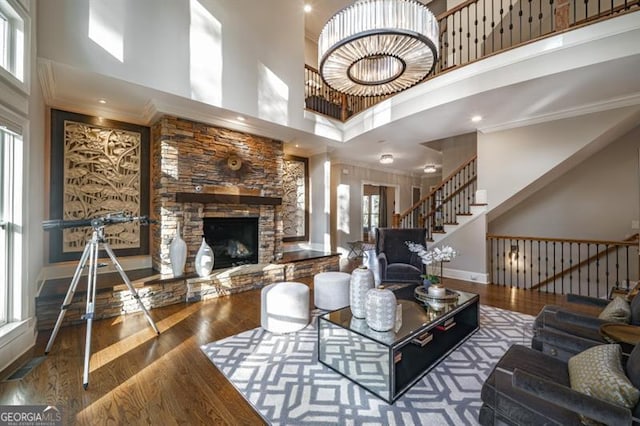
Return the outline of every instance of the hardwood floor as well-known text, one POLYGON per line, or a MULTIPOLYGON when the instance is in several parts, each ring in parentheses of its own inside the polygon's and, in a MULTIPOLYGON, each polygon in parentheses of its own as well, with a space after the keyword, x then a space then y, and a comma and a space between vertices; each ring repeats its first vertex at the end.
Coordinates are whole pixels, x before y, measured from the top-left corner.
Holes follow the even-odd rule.
MULTIPOLYGON (((82 372, 85 332, 85 325, 61 328, 50 355, 22 380, 0 382, 0 405, 42 404, 55 405, 63 410, 64 424, 150 424, 159 425, 188 424, 215 424, 244 425, 265 424, 261 418, 200 350, 201 345, 260 326, 260 291, 256 290, 203 302, 179 304, 150 311, 162 334, 157 337, 141 313, 96 321, 93 326, 89 387, 85 392, 82 386, 82 372)), ((446 279, 447 287, 479 293, 480 303, 534 315, 547 303, 564 304, 563 297, 552 295, 446 279)), ((49 334, 41 332, 31 356, 42 356, 49 334)), ((359 262, 351 261, 342 266, 346 270, 352 269, 359 262)), ((312 286, 312 277, 301 280, 312 286)), ((13 371, 4 371, 3 378, 13 371)))

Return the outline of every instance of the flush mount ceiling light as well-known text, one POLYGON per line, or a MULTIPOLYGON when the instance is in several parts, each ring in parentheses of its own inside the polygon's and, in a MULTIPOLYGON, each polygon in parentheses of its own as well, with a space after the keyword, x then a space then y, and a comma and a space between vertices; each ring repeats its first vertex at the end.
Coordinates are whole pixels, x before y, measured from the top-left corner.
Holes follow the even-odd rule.
POLYGON ((424 173, 435 173, 437 170, 436 166, 434 165, 426 165, 424 168, 424 173))
POLYGON ((438 54, 438 23, 432 12, 423 4, 416 0, 357 0, 351 5, 341 10, 328 21, 321 32, 318 43, 319 70, 324 82, 336 90, 350 95, 365 96, 386 95, 404 90, 423 80, 434 68, 438 54))
POLYGON ((394 160, 393 155, 389 154, 384 154, 380 156, 379 162, 382 164, 389 164, 393 163, 394 160))

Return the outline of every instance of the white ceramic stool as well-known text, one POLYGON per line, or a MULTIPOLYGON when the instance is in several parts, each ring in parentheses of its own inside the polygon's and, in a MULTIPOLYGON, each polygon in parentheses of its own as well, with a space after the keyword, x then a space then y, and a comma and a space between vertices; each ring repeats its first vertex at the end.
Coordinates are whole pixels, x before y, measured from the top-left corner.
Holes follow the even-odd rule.
POLYGON ((314 303, 317 308, 325 310, 336 310, 350 305, 350 281, 351 275, 343 272, 323 272, 314 276, 314 303))
POLYGON ((309 308, 309 287, 303 283, 293 282, 279 282, 265 286, 261 292, 261 326, 266 330, 275 333, 287 333, 297 331, 303 329, 309 322, 310 317, 309 308))

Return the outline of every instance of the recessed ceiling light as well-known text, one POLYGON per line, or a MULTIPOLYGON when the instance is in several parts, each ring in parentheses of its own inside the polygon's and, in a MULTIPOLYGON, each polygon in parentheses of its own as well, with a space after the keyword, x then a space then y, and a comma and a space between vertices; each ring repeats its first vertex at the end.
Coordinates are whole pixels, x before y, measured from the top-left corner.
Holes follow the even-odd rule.
POLYGON ((245 118, 242 116, 237 116, 237 120, 240 121, 245 121, 245 118))
POLYGON ((299 148, 299 144, 295 144, 295 147, 298 148, 299 148))
POLYGON ((389 164, 393 163, 394 160, 393 155, 389 154, 384 154, 380 156, 379 162, 382 164, 389 164))
POLYGON ((472 123, 473 122, 476 123, 481 121, 482 120, 482 116, 478 115, 476 115, 471 118, 472 123))
POLYGON ((101 98, 102 99, 98 99, 98 102, 101 104, 106 104, 107 102, 106 100, 101 98))
POLYGON ((312 10, 312 6, 309 4, 305 4, 303 9, 305 13, 310 13, 312 10))

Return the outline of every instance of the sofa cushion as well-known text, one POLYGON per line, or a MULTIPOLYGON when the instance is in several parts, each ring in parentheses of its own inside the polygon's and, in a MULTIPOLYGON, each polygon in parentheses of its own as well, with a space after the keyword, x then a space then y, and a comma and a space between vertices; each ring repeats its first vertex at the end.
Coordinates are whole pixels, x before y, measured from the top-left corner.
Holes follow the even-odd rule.
POLYGON ((630 409, 634 408, 640 398, 640 392, 631 382, 624 372, 621 361, 622 353, 620 345, 613 344, 592 347, 569 359, 568 368, 571 386, 574 390, 599 399, 623 406, 630 409))
POLYGON ((630 381, 636 388, 640 389, 640 344, 637 344, 631 352, 627 361, 626 366, 626 374, 630 381))
POLYGON ((628 301, 621 296, 617 296, 607 305, 599 315, 598 318, 603 320, 628 324, 631 318, 631 309, 628 301))

